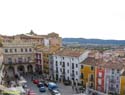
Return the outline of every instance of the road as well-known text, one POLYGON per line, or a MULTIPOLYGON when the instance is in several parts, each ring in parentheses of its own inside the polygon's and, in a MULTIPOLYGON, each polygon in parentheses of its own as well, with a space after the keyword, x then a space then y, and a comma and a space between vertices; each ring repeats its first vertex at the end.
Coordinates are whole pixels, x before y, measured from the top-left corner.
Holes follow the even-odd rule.
MULTIPOLYGON (((46 93, 43 93, 39 92, 39 90, 37 86, 38 85, 33 84, 33 82, 31 80, 31 75, 27 75, 23 77, 27 80, 27 84, 28 88, 32 89, 37 95, 51 95, 47 88, 45 89, 47 90, 46 93)), ((71 86, 66 86, 60 83, 57 83, 58 86, 61 93, 61 95, 72 95, 76 92, 73 91, 71 86)), ((40 76, 34 76, 38 79, 40 76)))

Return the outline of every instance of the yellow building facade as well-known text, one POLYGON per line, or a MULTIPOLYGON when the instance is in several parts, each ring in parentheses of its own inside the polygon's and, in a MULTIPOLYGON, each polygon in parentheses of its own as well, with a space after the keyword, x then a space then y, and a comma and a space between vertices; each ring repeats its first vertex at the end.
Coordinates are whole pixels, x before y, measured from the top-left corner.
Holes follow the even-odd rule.
POLYGON ((124 71, 120 78, 120 95, 125 95, 125 71, 124 71))
POLYGON ((95 64, 92 62, 90 62, 94 60, 91 58, 87 58, 86 60, 81 63, 81 82, 84 88, 85 87, 86 87, 87 84, 89 87, 94 89, 95 87, 95 64))

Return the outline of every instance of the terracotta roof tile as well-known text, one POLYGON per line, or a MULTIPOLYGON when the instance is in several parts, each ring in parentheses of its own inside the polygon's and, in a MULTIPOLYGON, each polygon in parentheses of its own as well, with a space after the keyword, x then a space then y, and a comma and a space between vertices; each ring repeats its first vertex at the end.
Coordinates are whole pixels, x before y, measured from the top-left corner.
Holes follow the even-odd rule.
POLYGON ((84 54, 82 53, 86 50, 82 49, 73 49, 69 48, 65 48, 61 50, 60 50, 55 53, 55 55, 64 56, 78 57, 82 54, 84 54))

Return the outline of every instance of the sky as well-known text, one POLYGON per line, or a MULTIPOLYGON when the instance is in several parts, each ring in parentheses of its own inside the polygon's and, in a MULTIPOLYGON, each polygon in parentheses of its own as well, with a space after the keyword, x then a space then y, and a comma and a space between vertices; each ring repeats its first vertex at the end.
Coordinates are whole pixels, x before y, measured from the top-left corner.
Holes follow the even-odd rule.
POLYGON ((0 0, 0 34, 7 35, 12 35, 26 33, 30 32, 31 28, 35 33, 40 34, 46 34, 52 32, 60 33, 59 34, 61 37, 88 38, 110 39, 125 40, 125 0, 0 0))

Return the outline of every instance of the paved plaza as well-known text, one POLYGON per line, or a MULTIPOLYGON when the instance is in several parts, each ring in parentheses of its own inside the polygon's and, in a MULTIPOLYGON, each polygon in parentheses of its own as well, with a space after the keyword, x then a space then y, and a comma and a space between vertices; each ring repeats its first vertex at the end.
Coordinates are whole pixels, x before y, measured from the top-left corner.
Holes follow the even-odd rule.
MULTIPOLYGON (((52 94, 48 91, 48 88, 46 88, 47 91, 44 93, 39 92, 39 89, 36 84, 33 84, 32 80, 31 82, 32 76, 33 75, 26 75, 24 76, 27 81, 28 88, 32 89, 37 95, 50 95, 52 94)), ((76 93, 76 91, 73 91, 72 87, 70 86, 66 86, 61 83, 57 83, 57 84, 59 88, 59 92, 60 90, 61 95, 72 95, 76 93)), ((34 78, 38 79, 41 77, 39 76, 34 76, 34 78)))

